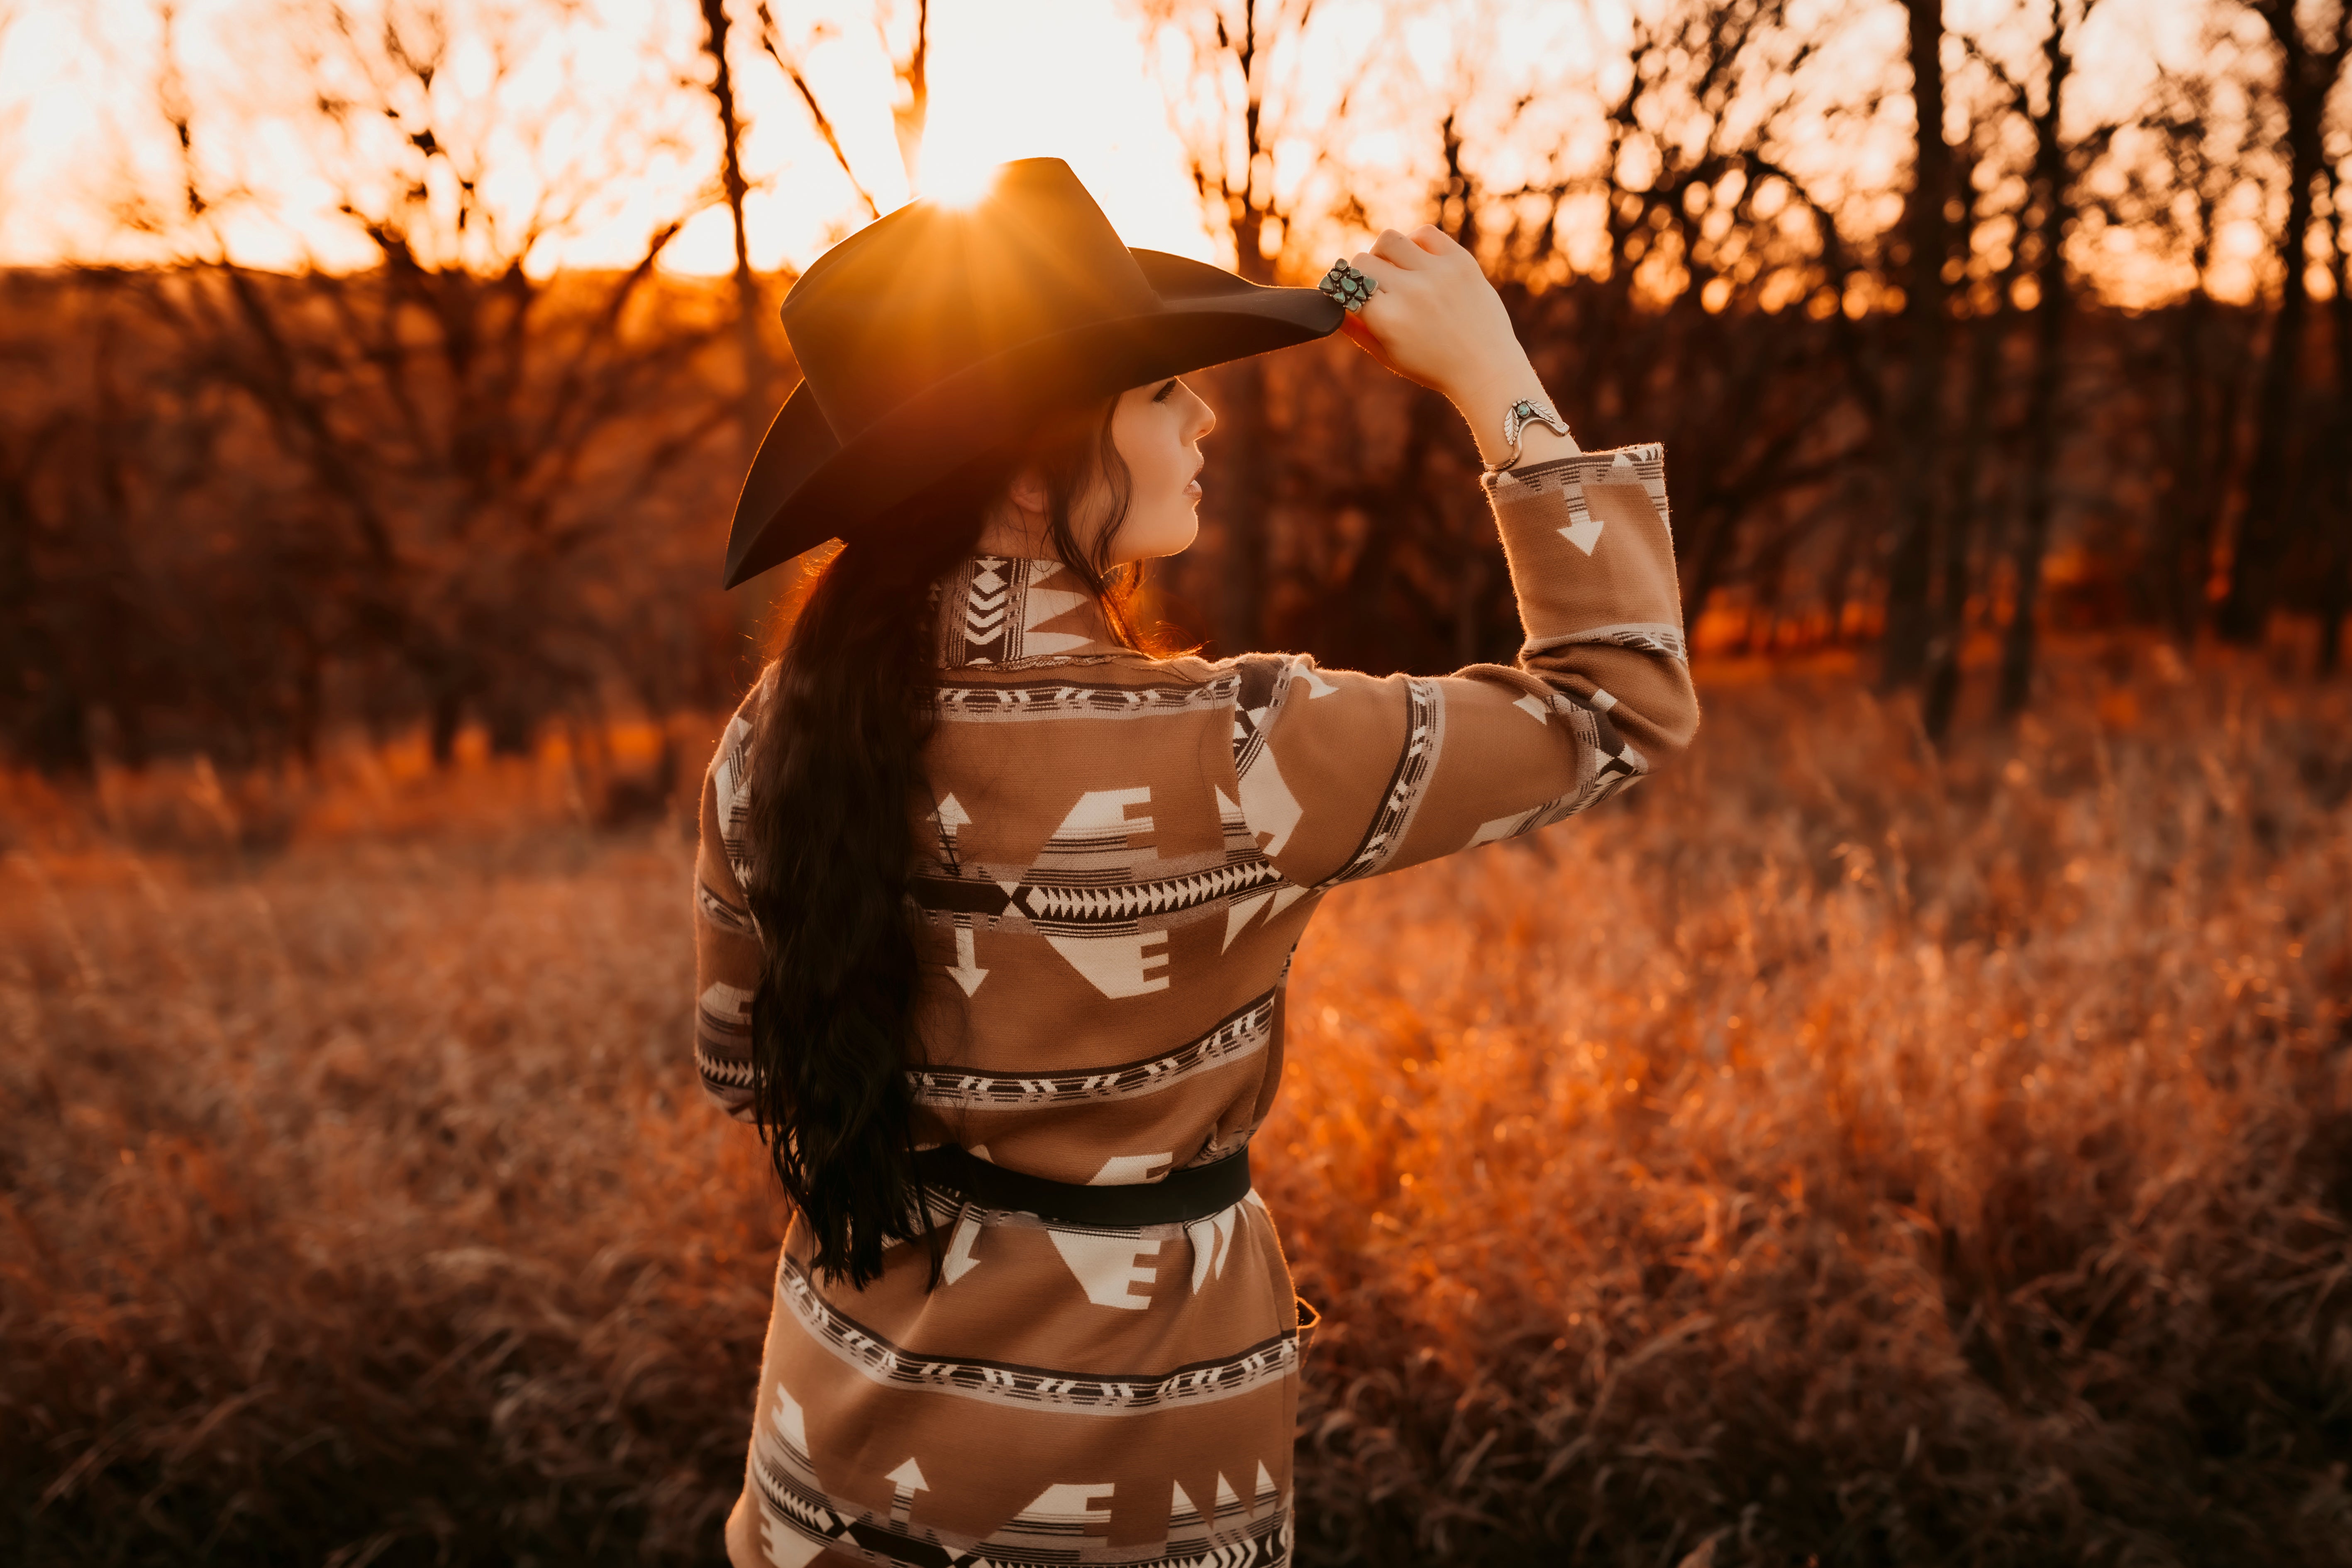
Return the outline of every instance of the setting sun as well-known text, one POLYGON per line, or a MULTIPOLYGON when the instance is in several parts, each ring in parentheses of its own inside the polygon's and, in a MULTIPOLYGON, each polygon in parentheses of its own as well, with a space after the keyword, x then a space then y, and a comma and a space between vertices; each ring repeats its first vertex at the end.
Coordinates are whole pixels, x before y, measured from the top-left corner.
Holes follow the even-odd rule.
POLYGON ((982 200, 992 188, 998 160, 966 154, 959 148, 928 144, 919 179, 919 195, 948 207, 968 207, 982 200))

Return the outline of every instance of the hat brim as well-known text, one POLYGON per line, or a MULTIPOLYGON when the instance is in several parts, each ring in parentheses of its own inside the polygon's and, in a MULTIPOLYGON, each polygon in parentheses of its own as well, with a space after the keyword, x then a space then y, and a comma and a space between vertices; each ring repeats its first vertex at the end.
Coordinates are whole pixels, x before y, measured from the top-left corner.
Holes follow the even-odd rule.
POLYGON ((830 426, 804 382, 788 399, 760 444, 733 512, 723 586, 730 587, 830 540, 845 539, 1021 436, 1051 407, 1323 338, 1345 320, 1341 306, 1317 289, 1255 286, 1219 268, 1163 253, 1131 249, 1161 303, 1157 312, 1097 322, 1041 339, 968 368, 909 399, 845 441, 830 426))

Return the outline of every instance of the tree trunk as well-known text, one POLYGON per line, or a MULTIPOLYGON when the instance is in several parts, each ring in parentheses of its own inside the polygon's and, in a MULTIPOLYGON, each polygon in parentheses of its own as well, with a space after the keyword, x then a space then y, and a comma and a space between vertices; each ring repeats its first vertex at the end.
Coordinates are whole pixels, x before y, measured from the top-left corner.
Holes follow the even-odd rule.
MULTIPOLYGON (((750 262, 744 205, 749 184, 741 162, 741 123, 727 47, 730 21, 724 0, 698 0, 706 27, 703 47, 714 64, 710 89, 719 123, 722 149, 722 186, 732 223, 737 344, 740 382, 737 412, 739 466, 747 470, 772 416, 769 362, 761 331, 764 307, 757 277, 750 262)), ((740 652, 739 674, 746 678, 758 661, 761 636, 782 586, 799 569, 792 565, 761 578, 733 595, 734 620, 740 652)))
POLYGON ((905 58, 894 61, 894 76, 904 95, 903 100, 894 100, 892 108, 894 129, 909 191, 920 191, 920 165, 927 128, 929 101, 928 68, 929 0, 918 0, 915 31, 905 58))
POLYGON ((2344 623, 2352 613, 2352 298, 2347 298, 2347 288, 2352 288, 2352 267, 2347 266, 2346 246, 2352 241, 2352 221, 2344 211, 2348 188, 2338 165, 2331 170, 2332 243, 2330 321, 2336 380, 2332 437, 2326 445, 2325 482, 2333 514, 2317 595, 2320 627, 2317 672, 2322 679, 2332 678, 2341 666, 2344 623))
MULTIPOLYGON (((1842 531, 1826 584, 1825 601, 1829 622, 1826 642, 1830 647, 1843 647, 1847 643, 1846 622, 1856 599, 1853 584, 1857 564, 1868 548, 1875 544, 1875 532, 1865 508, 1853 510, 1842 531)), ((1863 606, 1865 618, 1867 605, 1863 606)))
POLYGON ((2212 301, 2204 286, 2205 270, 2200 246, 2196 286, 2176 313, 2176 363, 2180 417, 2170 447, 2168 482, 2160 516, 2156 554, 2167 616, 2176 640, 2192 642, 2203 620, 2217 495, 2213 477, 2218 466, 2214 455, 2221 436, 2208 387, 2206 353, 2211 333, 2212 301))
POLYGON ((18 759, 38 769, 85 772, 92 763, 84 704, 59 654, 57 637, 42 610, 45 597, 37 577, 33 536, 38 525, 28 475, 9 452, 0 451, 0 735, 6 735, 18 759))
POLYGON ((1730 558, 1730 547, 1736 530, 1736 513, 1721 505, 1710 505, 1685 510, 1687 517, 1695 511, 1695 527, 1689 528, 1694 540, 1688 557, 1682 600, 1687 607, 1686 619, 1695 626, 1722 579, 1730 558))
POLYGON ((1991 412, 1996 404, 2011 315, 2005 296, 1991 314, 1977 317, 1968 324, 1969 355, 1966 411, 1950 466, 1949 505, 1942 535, 1942 602, 1934 640, 1930 645, 1922 724, 1931 742, 1942 742, 1956 711, 1961 681, 1961 656, 1967 635, 1967 604, 1970 583, 1969 558, 1979 509, 1979 480, 1990 436, 1991 412))
POLYGON ((720 125, 722 148, 722 185, 732 225, 734 257, 733 283, 737 310, 737 331, 741 385, 738 414, 741 455, 747 466, 772 413, 767 405, 765 355, 759 321, 762 309, 758 282, 749 258, 744 206, 748 185, 740 157, 741 129, 727 47, 730 22, 724 0, 699 0, 706 28, 703 47, 714 64, 710 89, 720 125))
POLYGON ((2042 268, 2043 293, 2036 307, 2033 364, 2030 373, 2026 415, 2027 452, 2020 523, 2013 543, 2012 563, 2016 601, 2004 640, 1998 701, 2004 716, 2021 712, 2029 700, 2037 645, 2038 606, 2053 500, 2058 409, 2063 374, 2063 345, 2069 299, 2060 245, 2063 203, 2053 195, 2048 204, 2053 232, 2047 236, 2042 268))
POLYGON ((1895 535, 1888 567, 1882 684, 1891 687, 1915 683, 1924 669, 1931 626, 1928 604, 1937 511, 1935 477, 1939 468, 1948 329, 1943 271, 1948 243, 1945 208, 1951 191, 1951 155, 1943 137, 1944 97, 1941 64, 1941 0, 1906 0, 1916 129, 1914 179, 1904 218, 1907 259, 1905 310, 1911 356, 1897 430, 1888 448, 1895 457, 1895 535))
POLYGON ((2064 373, 2065 331, 2072 301, 2063 249, 2074 208, 2072 174, 2062 131, 2064 91, 2073 66, 2061 0, 2050 0, 2049 28, 2043 46, 2046 72, 2045 102, 2032 121, 2036 138, 2035 179, 2042 207, 2036 268, 2037 299, 2025 414, 2027 444, 2020 525, 2011 542, 2015 602, 2004 639, 1999 689, 2000 710, 2005 717, 2020 713, 2029 701, 2038 635, 2038 608, 2053 501, 2059 414, 2064 373))
POLYGON ((436 768, 446 768, 454 762, 457 739, 463 724, 464 706, 462 694, 454 687, 443 686, 431 690, 428 710, 428 743, 431 759, 436 768))
POLYGON ((2326 165, 2323 142, 2324 116, 2336 61, 2321 69, 2307 47, 2292 3, 2258 6, 2281 52, 2281 99, 2286 115, 2290 181, 2286 218, 2281 240, 2282 293, 2261 379, 2245 505, 2234 548, 2227 593, 2217 617, 2217 629, 2225 639, 2246 647, 2261 642, 2277 598, 2281 570, 2291 551, 2301 521, 2293 516, 2292 477, 2297 446, 2296 410, 2307 312, 2306 248, 2314 210, 2313 185, 2326 165))

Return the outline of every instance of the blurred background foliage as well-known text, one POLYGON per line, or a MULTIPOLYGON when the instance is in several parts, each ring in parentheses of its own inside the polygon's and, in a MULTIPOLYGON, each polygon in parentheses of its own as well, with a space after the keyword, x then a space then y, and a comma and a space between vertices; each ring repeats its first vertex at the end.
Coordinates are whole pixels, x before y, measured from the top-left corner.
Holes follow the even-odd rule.
MULTIPOLYGON (((1660 0, 1587 16, 1608 49, 1496 61, 1510 8, 1230 0, 1134 9, 1210 234, 1248 277, 1304 283, 1372 226, 1434 221, 1486 258, 1558 399, 1587 443, 1666 442, 1685 595, 1704 648, 1872 647, 1885 685, 1918 689, 1928 732, 1942 735, 1972 668, 2005 712, 2030 703, 2042 629, 2128 625, 2258 646, 2333 671, 2352 590, 2352 300, 2346 292, 2346 6, 2053 0, 1945 12, 1938 0, 1660 0), (1388 174, 1355 174, 1350 158, 1377 144, 1388 174), (1335 65, 1330 39, 1366 35, 1335 65)), ((888 108, 899 187, 919 184, 935 52, 928 2, 873 12, 879 82, 866 102, 812 81, 792 16, 698 0, 694 70, 648 85, 632 141, 588 136, 559 100, 452 89, 453 52, 488 37, 504 62, 552 24, 539 7, 291 5, 270 16, 310 95, 289 135, 312 141, 352 265, 265 268, 239 258, 231 220, 259 198, 220 170, 163 11, 157 77, 131 94, 180 152, 178 170, 113 192, 110 218, 150 260, 0 272, 0 745, 47 769, 201 752, 234 764, 312 757, 328 730, 425 731, 442 759, 468 725, 507 752, 566 722, 722 707, 741 689, 773 584, 728 602, 712 584, 742 458, 795 374, 774 311, 793 277, 754 269, 744 234, 748 73, 783 77, 851 194, 838 232, 883 209, 840 127, 888 108), (705 161, 690 201, 648 219, 632 265, 550 268, 551 247, 613 216, 615 159, 705 161), (736 234, 732 275, 694 278, 663 265, 683 224, 723 207, 736 234), (492 198, 526 164, 532 199, 492 198)), ((1372 669, 1444 668, 1512 652, 1516 617, 1464 427, 1443 403, 1328 345, 1203 374, 1220 413, 1201 544, 1157 572, 1157 614, 1213 652, 1275 645, 1372 669)))

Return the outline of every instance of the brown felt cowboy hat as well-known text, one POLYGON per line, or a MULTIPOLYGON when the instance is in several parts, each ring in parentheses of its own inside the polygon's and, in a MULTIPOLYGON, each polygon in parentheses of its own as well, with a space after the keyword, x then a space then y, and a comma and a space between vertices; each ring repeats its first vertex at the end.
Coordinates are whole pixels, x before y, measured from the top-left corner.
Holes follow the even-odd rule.
POLYGON ((1208 264, 1124 245, 1067 163, 1040 157, 999 165, 981 199, 965 205, 918 199, 827 250, 793 287, 781 308, 783 324, 804 378, 776 417, 755 456, 734 512, 723 583, 730 587, 827 540, 887 536, 908 502, 1032 428, 1041 414, 1155 380, 1323 337, 1344 320, 1341 305, 1315 289, 1259 287, 1208 264))

